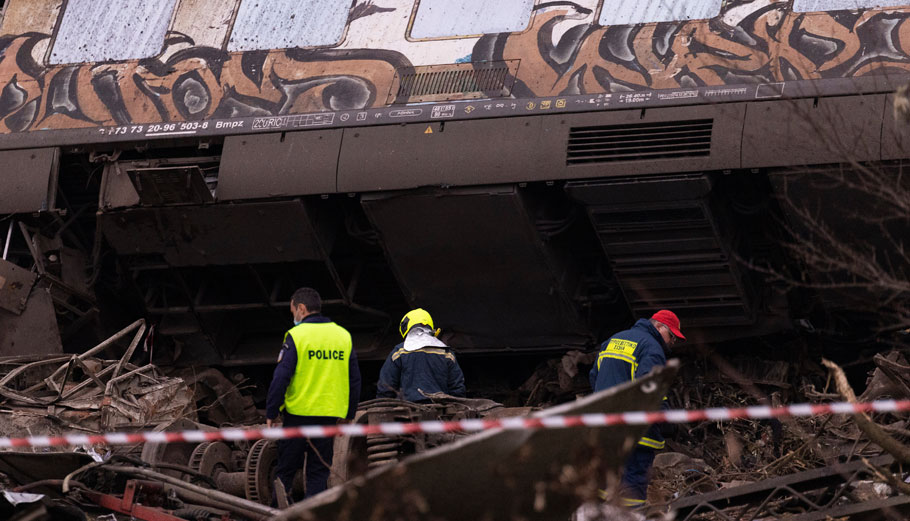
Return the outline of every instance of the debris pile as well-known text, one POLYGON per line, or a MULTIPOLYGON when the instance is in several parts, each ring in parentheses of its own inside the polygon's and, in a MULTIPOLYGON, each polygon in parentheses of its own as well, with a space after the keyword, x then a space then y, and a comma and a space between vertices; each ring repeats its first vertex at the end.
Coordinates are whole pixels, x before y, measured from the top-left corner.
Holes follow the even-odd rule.
POLYGON ((529 379, 519 388, 519 392, 527 396, 526 405, 545 406, 558 404, 574 399, 578 396, 590 393, 591 389, 588 379, 588 374, 597 356, 595 352, 584 353, 580 351, 574 350, 568 352, 560 358, 550 360, 538 367, 529 379))
MULTIPOLYGON (((903 413, 874 414, 871 421, 880 428, 870 434, 848 415, 770 420, 707 421, 666 427, 667 449, 658 453, 653 465, 649 497, 651 518, 659 518, 672 508, 682 512, 675 519, 734 519, 773 518, 800 513, 848 514, 853 510, 879 514, 893 508, 899 515, 893 519, 906 519, 910 513, 910 491, 894 461, 910 463, 910 415, 903 413), (906 459, 883 447, 883 435, 893 438, 895 446, 905 446, 906 459), (780 487, 797 489, 796 495, 785 494, 780 487)), ((667 397, 671 409, 737 408, 758 405, 780 406, 790 403, 848 401, 851 395, 844 392, 845 379, 840 383, 804 349, 793 346, 785 360, 739 355, 726 357, 715 354, 687 357, 667 397)), ((538 405, 564 402, 591 391, 586 377, 596 355, 574 351, 541 365, 521 388, 529 404, 538 405)), ((910 363, 901 349, 853 361, 852 365, 875 363, 857 400, 910 399, 910 363)))
MULTIPOLYGON (((667 448, 655 458, 649 498, 653 516, 681 519, 774 518, 801 514, 841 516, 857 512, 903 515, 910 512, 910 489, 900 463, 910 463, 910 414, 876 414, 867 421, 843 416, 766 420, 707 421, 667 428, 667 448)), ((138 519, 266 519, 279 513, 271 506, 274 499, 284 507, 287 497, 275 488, 276 440, 148 444, 134 447, 80 447, 62 452, 0 452, 0 515, 31 515, 30 519, 83 519, 81 512, 114 512, 138 519)), ((263 417, 250 396, 241 391, 243 376, 231 378, 212 368, 186 368, 167 372, 149 363, 136 363, 145 334, 145 322, 137 321, 101 344, 79 355, 53 355, 45 358, 13 357, 0 359, 0 436, 18 436, 141 430, 205 430, 219 427, 259 425, 263 417)), ((857 399, 839 366, 825 360, 820 364, 800 356, 788 361, 743 356, 727 358, 716 356, 687 359, 666 396, 673 409, 738 408, 748 406, 857 399)), ((491 400, 458 398, 442 394, 425 395, 425 404, 381 398, 361 403, 355 421, 366 424, 436 420, 482 419, 535 414, 543 406, 567 402, 590 392, 587 376, 596 354, 573 351, 541 365, 521 388, 526 407, 506 407, 491 400)), ((400 436, 370 435, 364 438, 337 438, 330 485, 358 482, 410 465, 412 454, 450 454, 445 447, 467 435, 459 432, 409 433, 400 436)), ((900 350, 872 357, 874 365, 859 400, 910 399, 910 363, 900 350)), ((578 519, 596 518, 604 507, 596 505, 577 514, 578 519)), ((291 494, 300 494, 304 480, 299 475, 291 494)), ((616 454, 612 466, 622 464, 616 454)))
POLYGON ((145 321, 137 321, 101 344, 79 355, 62 355, 39 358, 20 356, 0 359, 0 411, 8 420, 0 423, 0 433, 4 436, 23 436, 33 434, 53 435, 68 432, 96 433, 140 429, 162 429, 183 418, 196 419, 192 391, 182 379, 165 376, 156 366, 149 364, 138 366, 129 362, 145 332, 145 321), (133 340, 119 359, 112 360, 99 358, 119 340, 132 332, 133 340))
MULTIPOLYGON (((116 447, 86 446, 56 451, 10 450, 0 452, 0 519, 85 520, 85 512, 115 512, 136 519, 172 520, 185 519, 266 519, 278 512, 270 507, 277 442, 262 440, 255 443, 177 443, 116 447)), ((20 356, 0 358, 0 436, 13 437, 70 433, 98 434, 108 432, 198 430, 262 423, 252 399, 220 372, 212 368, 180 370, 169 374, 151 363, 134 363, 146 357, 139 348, 145 340, 146 324, 141 319, 84 353, 68 355, 20 356)))
MULTIPOLYGON (((667 450, 656 456, 648 501, 663 511, 669 503, 676 509, 687 506, 681 519, 693 519, 695 504, 703 507, 697 519, 722 519, 712 508, 737 508, 738 514, 772 517, 786 513, 829 512, 833 515, 843 509, 856 508, 857 498, 866 498, 866 508, 875 511, 880 502, 903 503, 904 496, 896 497, 902 477, 891 465, 894 459, 847 415, 776 420, 738 420, 726 422, 707 421, 683 426, 667 438, 667 450), (825 497, 824 501, 806 503, 801 495, 791 496, 774 487, 785 486, 800 490, 809 497, 825 497), (817 481, 817 474, 825 470, 832 475, 831 481, 817 481), (850 463, 854 466, 836 471, 837 466, 850 463), (737 503, 739 496, 750 499, 737 503)), ((726 360, 715 357, 710 360, 700 359, 684 365, 679 378, 668 396, 671 409, 734 408, 763 404, 775 406, 796 402, 828 402, 850 399, 842 388, 847 379, 837 384, 820 365, 803 360, 798 362, 772 361, 749 357, 742 357, 726 360)), ((874 356, 875 369, 870 374, 860 401, 887 399, 910 399, 910 365, 899 351, 874 356)), ((907 413, 876 414, 872 420, 901 445, 910 439, 907 413)))

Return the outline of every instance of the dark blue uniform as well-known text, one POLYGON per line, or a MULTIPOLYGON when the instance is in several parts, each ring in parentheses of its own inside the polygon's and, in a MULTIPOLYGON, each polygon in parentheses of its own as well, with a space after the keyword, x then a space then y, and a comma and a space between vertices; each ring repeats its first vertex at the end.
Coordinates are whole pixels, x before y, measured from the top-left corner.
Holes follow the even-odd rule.
POLYGON ((429 402, 418 390, 428 394, 440 392, 459 397, 465 397, 465 387, 463 373, 454 356, 449 350, 439 347, 426 347, 411 351, 405 351, 403 343, 396 346, 387 358, 381 370, 377 390, 377 397, 397 398, 413 402, 429 402))
MULTIPOLYGON (((325 490, 333 459, 334 438, 298 438, 278 441, 280 458, 277 464, 276 473, 290 495, 295 473, 305 465, 306 497, 310 497, 325 490)), ((284 400, 287 389, 295 373, 297 364, 297 348, 291 335, 287 335, 268 392, 266 406, 266 416, 270 419, 277 418, 284 400)), ((346 419, 353 419, 356 412, 361 390, 361 377, 355 351, 351 350, 349 361, 349 403, 346 419)), ((335 417, 307 416, 293 415, 284 410, 282 426, 287 427, 295 427, 307 425, 335 425, 339 419, 335 417)), ((301 323, 329 323, 331 320, 319 314, 314 314, 306 317, 301 323)))
MULTIPOLYGON (((595 392, 628 382, 645 375, 655 368, 666 365, 665 343, 659 332, 648 319, 639 319, 631 329, 618 333, 603 343, 596 362, 589 375, 590 382, 595 392)), ((627 462, 623 480, 623 501, 628 506, 642 506, 647 497, 648 475, 656 450, 664 449, 665 441, 657 425, 651 425, 641 439, 627 462)), ((662 404, 662 409, 667 409, 666 398, 662 404)))

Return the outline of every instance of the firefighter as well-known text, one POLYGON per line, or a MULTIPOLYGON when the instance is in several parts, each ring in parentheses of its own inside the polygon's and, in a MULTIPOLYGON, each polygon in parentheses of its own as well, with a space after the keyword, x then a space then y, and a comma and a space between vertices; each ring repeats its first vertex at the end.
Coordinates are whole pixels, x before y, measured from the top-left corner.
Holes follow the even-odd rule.
MULTIPOLYGON (((267 398, 267 426, 272 427, 282 410, 284 428, 306 425, 333 425, 353 419, 357 408, 360 392, 361 376, 349 332, 321 314, 321 297, 313 288, 300 288, 292 296, 290 307, 295 325, 285 335, 267 398)), ((308 439, 298 438, 278 441, 278 461, 276 473, 289 494, 295 475, 305 465, 305 497, 310 497, 326 490, 333 457, 333 438, 308 439)))
MULTIPOLYGON (((595 364, 589 375, 590 382, 595 392, 600 391, 642 377, 655 368, 666 365, 665 351, 679 341, 686 339, 681 332, 679 319, 672 311, 660 310, 649 319, 639 319, 631 329, 619 332, 603 343, 595 364)), ((665 442, 658 425, 651 425, 638 443, 627 461, 621 484, 621 501, 627 507, 642 508, 646 502, 650 468, 657 450, 665 448, 665 442)), ((668 408, 665 397, 661 409, 668 408)))
POLYGON ((397 398, 418 403, 430 402, 420 391, 427 394, 440 392, 459 397, 465 397, 464 375, 453 354, 442 341, 437 338, 439 330, 434 329, 433 320, 427 311, 418 308, 407 313, 400 322, 399 332, 405 340, 396 346, 387 358, 381 370, 377 390, 377 397, 397 398))

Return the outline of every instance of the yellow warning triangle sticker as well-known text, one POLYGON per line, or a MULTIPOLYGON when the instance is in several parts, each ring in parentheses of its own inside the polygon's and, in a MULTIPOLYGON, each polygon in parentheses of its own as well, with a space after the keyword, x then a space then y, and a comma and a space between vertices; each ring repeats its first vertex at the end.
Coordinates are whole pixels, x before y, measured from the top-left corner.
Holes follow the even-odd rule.
POLYGON ((432 127, 430 126, 428 126, 424 133, 425 134, 432 134, 433 132, 432 127))

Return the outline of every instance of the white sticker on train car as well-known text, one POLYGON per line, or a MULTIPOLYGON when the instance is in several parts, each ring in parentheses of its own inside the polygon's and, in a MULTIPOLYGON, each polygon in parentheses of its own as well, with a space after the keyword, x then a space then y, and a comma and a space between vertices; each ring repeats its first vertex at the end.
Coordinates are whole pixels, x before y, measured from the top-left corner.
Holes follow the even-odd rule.
POLYGON ((352 2, 348 0, 242 0, 228 44, 228 51, 242 51, 307 47, 334 46, 342 41, 347 23, 352 2))
POLYGON ((890 1, 886 0, 794 0, 793 11, 798 12, 831 11, 838 10, 853 10, 865 8, 899 7, 901 4, 893 0, 890 1))
POLYGON ((165 38, 177 0, 68 0, 48 61, 53 64, 115 61, 146 58, 159 54, 162 50, 165 38))
POLYGON ((529 24, 535 0, 420 0, 409 36, 416 39, 477 36, 483 34, 518 32, 525 30, 529 24))
POLYGON ((619 25, 628 25, 661 22, 708 19, 717 16, 720 12, 722 0, 635 0, 615 1, 605 0, 600 14, 599 23, 604 26, 619 25))

